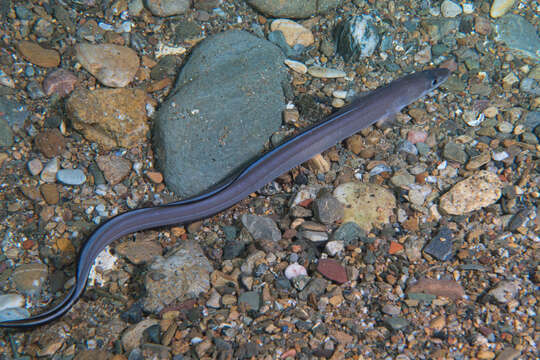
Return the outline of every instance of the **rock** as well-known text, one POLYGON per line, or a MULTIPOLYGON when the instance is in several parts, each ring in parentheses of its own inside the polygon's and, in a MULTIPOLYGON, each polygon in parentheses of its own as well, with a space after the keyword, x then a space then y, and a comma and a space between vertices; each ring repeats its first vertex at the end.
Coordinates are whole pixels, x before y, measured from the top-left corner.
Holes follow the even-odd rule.
POLYGON ((39 151, 45 156, 50 158, 61 155, 66 149, 66 142, 64 137, 58 129, 47 129, 37 135, 34 140, 34 143, 38 151, 39 151))
POLYGON ((445 194, 441 197, 439 206, 448 214, 457 215, 462 215, 477 210, 495 203, 500 197, 503 191, 501 191, 503 184, 496 174, 483 170, 456 184, 445 194))
POLYGON ((47 203, 48 204, 52 205, 57 204, 60 198, 60 196, 56 186, 56 184, 52 184, 46 183, 40 186, 40 191, 43 196, 44 199, 47 203))
POLYGON ((25 298, 22 296, 18 294, 3 294, 5 295, 0 295, 0 311, 2 311, 6 309, 24 307, 25 303, 25 298))
POLYGON ((81 169, 62 169, 57 172, 56 176, 58 181, 64 184, 69 185, 82 185, 86 181, 86 177, 84 173, 81 169))
POLYGON ((58 173, 59 166, 57 158, 53 158, 46 164, 41 173, 40 177, 44 182, 51 183, 55 182, 57 171, 58 173))
MULTIPOLYGON (((25 121, 30 115, 26 105, 17 102, 9 99, 7 96, 0 96, 0 112, 2 115, 0 118, 0 126, 2 130, 5 130, 3 123, 7 122, 8 126, 12 129, 6 130, 11 134, 11 130, 23 129, 25 121)), ((0 141, 2 141, 2 136, 6 136, 0 133, 0 141)))
POLYGON ((189 9, 190 5, 190 0, 146 0, 145 4, 150 11, 155 15, 164 17, 169 16, 183 14, 189 9))
POLYGON ((374 52, 379 42, 379 36, 372 17, 368 15, 362 15, 360 16, 353 16, 338 24, 335 31, 335 36, 337 47, 337 52, 343 57, 345 61, 356 60, 366 57, 370 57, 374 52))
POLYGON ((324 190, 315 200, 313 203, 313 209, 316 219, 323 223, 328 225, 340 221, 344 215, 344 211, 343 204, 337 199, 329 193, 324 190))
POLYGON ((366 233, 355 223, 351 222, 344 223, 337 229, 332 233, 331 238, 332 241, 339 241, 344 243, 344 245, 354 245, 358 244, 358 239, 366 233))
POLYGON ((10 320, 14 320, 25 319, 30 317, 30 313, 27 309, 19 307, 15 307, 17 308, 8 308, 0 311, 0 322, 8 321, 10 320))
POLYGON ((515 298, 519 291, 519 283, 515 281, 511 281, 503 280, 498 283, 493 289, 489 290, 487 294, 492 297, 496 299, 499 303, 506 304, 511 300, 515 298))
POLYGON ((238 305, 240 305, 244 304, 248 310, 253 310, 258 311, 261 305, 261 294, 257 291, 248 291, 241 294, 240 295, 238 299, 238 305))
POLYGON ((465 296, 465 292, 460 284, 453 280, 448 280, 442 279, 438 280, 426 278, 421 278, 416 282, 410 285, 407 289, 407 294, 414 293, 422 293, 434 295, 436 296, 447 297, 451 299, 456 300, 463 298, 465 296))
POLYGON ((497 20, 495 28, 497 33, 496 41, 503 41, 509 48, 534 59, 538 61, 540 58, 540 40, 535 27, 522 17, 514 14, 507 14, 497 20))
POLYGON ((221 301, 220 303, 221 297, 221 295, 214 289, 212 289, 210 295, 210 296, 206 303, 206 306, 216 309, 219 309, 221 306, 221 301))
POLYGON ((317 14, 321 14, 337 7, 342 1, 340 0, 321 0, 317 1, 309 0, 291 0, 287 1, 277 0, 247 0, 247 3, 266 15, 277 18, 306 18, 317 14))
POLYGON ((39 159, 31 159, 26 165, 26 166, 28 169, 28 170, 32 176, 37 176, 43 169, 43 165, 39 159))
POLYGON ((41 288, 48 276, 48 269, 46 265, 35 263, 31 264, 26 264, 18 266, 12 273, 11 278, 17 290, 23 293, 28 296, 37 296, 41 290, 41 288))
POLYGON ((348 281, 347 273, 345 268, 339 261, 332 259, 320 259, 317 266, 317 271, 318 271, 327 278, 336 282, 340 284, 344 283, 348 281))
POLYGON ((163 249, 159 243, 150 239, 142 239, 140 240, 123 242, 116 247, 116 251, 122 256, 126 257, 134 264, 139 265, 145 263, 151 262, 155 258, 162 255, 163 249))
POLYGON ((157 257, 149 267, 149 271, 145 278, 145 285, 147 293, 143 303, 144 309, 149 312, 158 313, 166 306, 175 301, 184 301, 189 298, 198 296, 200 294, 209 290, 210 286, 210 274, 213 270, 212 266, 202 251, 198 244, 192 241, 188 241, 181 244, 179 248, 167 257, 157 257))
MULTIPOLYGON (((287 66, 296 72, 300 74, 305 74, 307 71, 307 66, 304 64, 298 61, 287 59, 284 62, 287 66)), ((287 121, 284 122, 288 123, 287 121)), ((291 112, 293 111, 288 111, 291 112)))
POLYGON ((339 241, 328 241, 325 246, 325 249, 329 256, 335 256, 343 252, 345 248, 345 246, 343 242, 339 241))
POLYGON ((60 63, 60 57, 59 53, 55 50, 50 49, 46 49, 42 47, 38 44, 30 41, 23 40, 16 43, 17 50, 20 52, 24 59, 35 65, 43 67, 57 67, 60 63))
POLYGON ((10 126, 4 118, 4 116, 0 117, 0 147, 8 147, 12 145, 13 143, 13 133, 10 126))
POLYGON ((298 276, 302 275, 307 276, 307 271, 304 266, 301 265, 297 263, 293 263, 293 264, 288 265, 284 272, 285 277, 290 280, 293 279, 298 276))
POLYGON ((490 11, 490 16, 493 18, 498 18, 504 15, 511 9, 515 2, 515 0, 493 0, 490 11))
POLYGON ((286 75, 283 56, 277 47, 246 32, 231 30, 211 36, 200 43, 195 48, 181 71, 171 96, 161 107, 157 115, 154 136, 154 143, 159 166, 169 187, 181 196, 191 196, 202 192, 236 172, 260 154, 270 136, 279 129, 284 102, 282 83, 286 75))
POLYGON ((127 159, 114 155, 109 155, 105 156, 99 156, 96 160, 97 164, 99 168, 103 173, 107 181, 112 186, 117 184, 129 175, 132 167, 131 162, 127 159))
POLYGON ((279 241, 281 238, 281 233, 279 230, 275 221, 268 217, 259 216, 248 214, 244 214, 241 219, 243 224, 255 240, 271 240, 275 242, 279 241))
POLYGON ((310 46, 314 41, 314 37, 311 31, 303 26, 291 20, 287 19, 277 19, 272 22, 270 27, 271 31, 281 31, 285 38, 288 45, 292 47, 297 44, 301 44, 305 47, 310 46))
POLYGON ((50 95, 55 94, 62 98, 63 97, 69 94, 73 91, 78 80, 74 74, 67 70, 61 68, 55 70, 46 76, 43 82, 43 88, 47 96, 52 96, 50 95))
POLYGON ((453 161, 463 164, 467 162, 468 157, 466 153, 463 148, 463 145, 452 142, 448 142, 444 147, 443 154, 444 158, 453 161))
POLYGON ((334 191, 334 195, 338 200, 344 204, 344 213, 343 222, 354 222, 362 229, 369 232, 373 226, 379 227, 390 222, 390 218, 393 216, 396 205, 396 201, 394 195, 387 189, 379 185, 371 183, 350 182, 339 185, 334 191))
POLYGON ((346 76, 346 72, 336 69, 329 68, 318 66, 312 66, 308 68, 308 73, 312 76, 318 78, 342 78, 346 76))
POLYGON ((128 328, 123 334, 121 339, 124 350, 128 352, 138 347, 142 344, 141 340, 143 339, 143 334, 146 329, 154 325, 159 324, 159 321, 154 319, 146 319, 128 328))
POLYGON ((450 229, 444 226, 429 242, 425 248, 424 251, 428 254, 439 260, 444 261, 448 260, 452 254, 453 250, 453 242, 452 244, 453 235, 450 229))
POLYGON ((139 89, 97 89, 92 91, 84 89, 79 89, 72 93, 66 103, 66 112, 71 119, 73 127, 82 133, 85 138, 89 141, 98 143, 105 148, 122 147, 129 148, 146 141, 146 134, 149 130, 147 119, 146 106, 148 99, 147 94, 139 89))
POLYGON ((312 279, 298 295, 298 298, 303 301, 306 301, 309 295, 313 294, 316 298, 321 296, 324 292, 329 282, 322 278, 318 277, 312 279))
POLYGON ((130 83, 134 77, 139 67, 139 59, 135 51, 127 47, 111 44, 99 44, 97 45, 85 43, 76 45, 76 57, 83 67, 98 79, 103 84, 110 87, 124 87, 130 83))
POLYGON ((45 95, 41 86, 37 81, 33 80, 29 81, 26 87, 26 91, 27 91, 29 97, 34 100, 43 98, 45 95))
POLYGON ((461 14, 462 13, 462 9, 460 5, 451 0, 444 0, 441 5, 441 12, 444 17, 449 18, 453 18, 461 14))

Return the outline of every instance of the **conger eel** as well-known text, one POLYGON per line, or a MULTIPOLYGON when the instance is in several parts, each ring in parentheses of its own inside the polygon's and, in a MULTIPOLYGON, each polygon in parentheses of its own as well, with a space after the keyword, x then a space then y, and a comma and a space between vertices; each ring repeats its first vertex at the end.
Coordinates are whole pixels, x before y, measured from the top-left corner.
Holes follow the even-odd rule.
POLYGON ((0 327, 12 327, 23 328, 37 326, 59 318, 68 311, 83 294, 91 268, 98 254, 109 244, 120 237, 142 230, 175 224, 185 224, 206 218, 228 208, 262 187, 270 181, 355 133, 375 123, 383 120, 397 113, 406 106, 427 94, 446 81, 450 73, 448 69, 438 68, 415 73, 392 82, 369 93, 317 123, 270 151, 246 167, 239 173, 212 190, 194 197, 160 206, 133 210, 119 215, 107 221, 96 229, 82 248, 78 260, 75 284, 64 299, 49 310, 29 318, 0 322, 0 327))

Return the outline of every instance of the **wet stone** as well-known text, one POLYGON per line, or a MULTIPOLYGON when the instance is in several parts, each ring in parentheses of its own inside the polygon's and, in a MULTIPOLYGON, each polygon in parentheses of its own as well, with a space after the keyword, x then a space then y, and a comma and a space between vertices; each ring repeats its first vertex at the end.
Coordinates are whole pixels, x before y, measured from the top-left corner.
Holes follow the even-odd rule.
POLYGON ((64 184, 69 185, 82 185, 86 181, 86 177, 84 173, 81 169, 62 169, 57 172, 56 176, 58 181, 64 184))
POLYGON ((42 47, 38 44, 30 41, 23 40, 18 42, 16 46, 18 50, 25 59, 31 63, 43 67, 57 67, 60 63, 60 57, 59 53, 55 50, 50 49, 46 49, 42 47))
POLYGON ((242 223, 253 237, 256 240, 261 240, 263 239, 275 241, 279 241, 281 238, 281 233, 278 228, 276 223, 271 219, 267 217, 253 215, 247 214, 242 215, 242 223))
POLYGON ((113 185, 117 184, 129 175, 132 166, 129 160, 118 156, 112 155, 106 156, 99 156, 96 160, 98 167, 102 171, 105 178, 109 184, 113 185))
POLYGON ((317 266, 317 270, 323 275, 327 278, 336 282, 340 284, 344 283, 348 281, 346 270, 340 262, 336 260, 332 259, 320 259, 317 266))
POLYGON ((468 157, 466 153, 463 149, 462 145, 451 142, 448 142, 444 147, 443 154, 444 158, 453 161, 463 164, 466 162, 468 157))
POLYGON ((343 218, 344 214, 343 204, 339 201, 333 196, 329 193, 323 191, 315 200, 313 204, 313 208, 314 214, 317 219, 324 224, 331 224, 341 220, 343 218))
POLYGON ((43 88, 47 96, 54 94, 58 95, 59 97, 63 97, 71 93, 74 89, 78 79, 74 74, 67 70, 60 68, 62 69, 57 69, 47 75, 43 82, 43 88))
POLYGON ((47 157, 51 158, 62 154, 66 148, 66 142, 64 137, 58 129, 48 129, 42 132, 41 132, 35 137, 34 142, 37 150, 47 157))
POLYGON ((238 304, 240 305, 244 303, 248 310, 249 309, 253 310, 258 311, 261 305, 261 295, 259 292, 255 291, 248 291, 243 293, 238 297, 238 304))
POLYGON ((435 236, 427 245, 424 250, 428 254, 434 257, 439 260, 444 261, 448 260, 452 254, 453 248, 452 240, 453 236, 451 230, 445 227, 440 230, 435 236))
POLYGON ((349 245, 358 245, 358 239, 366 233, 355 223, 353 222, 348 222, 343 224, 337 229, 333 232, 330 238, 334 241, 339 241, 343 242, 346 246, 349 245))
POLYGON ((388 326, 394 330, 401 330, 405 328, 409 325, 409 321, 401 317, 393 316, 391 317, 386 317, 384 321, 388 326))
POLYGON ((313 278, 304 289, 300 292, 298 296, 300 300, 304 301, 307 300, 308 296, 312 294, 318 297, 323 294, 328 284, 328 281, 322 278, 318 277, 317 278, 313 278))
POLYGON ((41 290, 41 288, 48 276, 48 269, 46 265, 34 263, 35 264, 25 264, 20 266, 15 269, 13 273, 11 278, 17 290, 25 294, 25 295, 34 296, 38 294, 41 290))

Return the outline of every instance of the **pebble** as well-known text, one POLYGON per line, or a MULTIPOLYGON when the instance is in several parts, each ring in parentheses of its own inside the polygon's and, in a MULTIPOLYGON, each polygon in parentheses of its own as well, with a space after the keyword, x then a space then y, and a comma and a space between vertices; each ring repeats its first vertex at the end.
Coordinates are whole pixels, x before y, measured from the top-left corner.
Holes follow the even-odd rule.
POLYGON ((3 294, 5 295, 0 295, 0 312, 5 310, 6 309, 24 307, 25 303, 25 298, 22 296, 18 294, 3 294))
POLYGON ((131 162, 127 159, 114 155, 104 155, 99 157, 95 160, 100 170, 102 171, 105 178, 110 185, 113 186, 119 183, 128 176, 131 171, 132 166, 131 162))
POLYGON ((57 158, 53 158, 48 162, 47 163, 41 172, 40 176, 41 180, 48 183, 52 183, 56 181, 56 175, 59 169, 59 164, 57 158))
POLYGON ((343 242, 341 241, 328 241, 325 246, 325 249, 328 254, 329 255, 333 257, 341 253, 345 250, 345 246, 343 242))
POLYGON ((249 311, 249 309, 257 311, 260 309, 261 303, 261 294, 257 291, 248 291, 243 293, 238 297, 238 305, 245 305, 249 311))
POLYGON ((307 271, 304 266, 301 265, 297 263, 293 263, 293 264, 288 265, 284 272, 285 277, 290 280, 302 275, 307 277, 307 271))
POLYGON ((333 194, 338 200, 344 204, 344 211, 343 222, 354 222, 362 229, 369 232, 373 226, 381 227, 385 224, 389 223, 392 216, 393 216, 396 205, 396 200, 392 192, 382 186, 372 183, 349 182, 340 185, 335 189, 333 194))
POLYGON ((287 19, 277 19, 272 22, 270 27, 271 31, 281 31, 283 34, 288 45, 292 47, 298 44, 302 45, 305 47, 310 46, 314 41, 314 37, 311 31, 303 26, 291 20, 287 19))
POLYGON ((294 71, 300 74, 303 74, 307 73, 308 69, 307 66, 303 63, 295 60, 287 59, 284 62, 286 65, 294 71))
POLYGON ((281 240, 281 233, 279 230, 275 221, 268 217, 259 216, 248 214, 244 214, 241 219, 242 223, 246 228, 251 235, 255 240, 270 240, 275 242, 281 240))
POLYGON ((358 16, 353 16, 339 23, 335 31, 337 52, 348 62, 348 61, 372 56, 379 42, 380 37, 373 19, 370 15, 362 15, 358 16))
POLYGON ((449 18, 453 18, 461 14, 462 12, 462 7, 458 4, 451 0, 444 0, 441 5, 441 12, 444 17, 449 18))
POLYGON ((313 203, 312 208, 316 219, 324 224, 331 224, 339 221, 343 218, 344 214, 343 204, 334 197, 330 193, 323 191, 322 194, 320 193, 313 203))
POLYGON ((101 44, 97 45, 86 43, 81 43, 76 46, 76 57, 83 67, 93 75, 104 85, 111 87, 125 87, 132 81, 139 67, 139 59, 135 51, 127 47, 113 44, 101 44))
POLYGON ((84 173, 81 169, 62 169, 57 172, 56 176, 58 181, 64 184, 69 185, 82 185, 86 181, 86 177, 84 173))
POLYGON ((27 168, 30 173, 32 176, 36 176, 40 174, 43 169, 43 165, 41 161, 38 159, 31 159, 27 164, 27 168))
POLYGON ((347 282, 348 280, 347 274, 345 269, 338 260, 331 259, 320 259, 317 265, 317 270, 324 276, 330 280, 332 280, 340 284, 347 282))
POLYGON ((410 297, 412 293, 423 293, 437 296, 446 297, 455 300, 461 299, 465 296, 465 292, 463 288, 460 284, 453 280, 439 279, 439 280, 427 278, 423 277, 416 282, 408 286, 407 293, 410 297))
POLYGON ((465 164, 467 162, 468 156, 464 150, 463 145, 452 142, 449 142, 444 146, 443 153, 444 158, 461 164, 465 164))
POLYGON ((453 242, 452 244, 453 235, 451 231, 447 227, 443 227, 428 243, 424 249, 424 252, 428 254, 441 261, 446 261, 451 257, 453 250, 453 242))
POLYGON ((78 80, 76 76, 71 72, 67 70, 61 68, 55 70, 47 75, 43 82, 43 88, 47 96, 51 96, 52 94, 56 94, 61 98, 69 94, 73 91, 78 80))
POLYGON ((57 67, 60 63, 60 57, 59 53, 55 50, 50 49, 46 49, 42 47, 38 44, 30 41, 23 40, 16 43, 17 50, 20 52, 24 59, 35 65, 46 68, 51 67, 57 67))
POLYGON ((163 176, 160 172, 152 171, 147 171, 145 175, 147 176, 149 180, 156 184, 159 184, 163 182, 163 176))
POLYGON ((505 304, 511 300, 515 298, 519 291, 520 287, 518 282, 514 281, 503 280, 498 283, 494 288, 489 290, 487 294, 495 299, 500 303, 505 304))
POLYGON ((25 319, 30 317, 30 313, 27 309, 18 307, 16 308, 11 308, 5 309, 0 311, 0 322, 6 321, 13 320, 25 319))
POLYGON ((462 215, 477 210, 495 203, 501 197, 503 184, 496 174, 483 170, 456 184, 446 193, 441 197, 439 206, 448 214, 457 215, 462 215))
POLYGON ((17 267, 12 273, 11 278, 17 290, 28 296, 37 296, 41 290, 42 286, 48 277, 48 269, 46 265, 35 263, 31 264, 24 264, 17 267))
POLYGON ((342 78, 346 76, 346 73, 343 71, 335 69, 318 66, 312 66, 308 68, 308 73, 312 76, 318 78, 342 78))
POLYGON ((511 9, 515 2, 515 0, 493 0, 490 11, 490 16, 493 18, 497 18, 502 16, 508 12, 511 9))
POLYGON ((299 237, 303 238, 312 242, 318 243, 319 242, 324 242, 328 240, 328 234, 324 232, 316 231, 305 230, 298 233, 299 237))
POLYGON ((36 100, 45 97, 45 94, 43 90, 41 85, 36 81, 33 80, 29 81, 26 87, 26 90, 29 96, 32 100, 36 100))
POLYGON ((134 325, 127 328, 124 332, 121 339, 122 345, 127 352, 139 347, 142 344, 143 334, 146 329, 154 325, 159 324, 159 321, 154 319, 149 318, 142 321, 134 325))
POLYGON ((80 132, 87 140, 98 143, 106 149, 117 147, 131 148, 146 141, 146 136, 149 130, 146 107, 148 100, 147 94, 139 89, 106 89, 102 88, 91 91, 86 89, 78 89, 72 93, 66 102, 66 112, 71 121, 73 128, 80 132))

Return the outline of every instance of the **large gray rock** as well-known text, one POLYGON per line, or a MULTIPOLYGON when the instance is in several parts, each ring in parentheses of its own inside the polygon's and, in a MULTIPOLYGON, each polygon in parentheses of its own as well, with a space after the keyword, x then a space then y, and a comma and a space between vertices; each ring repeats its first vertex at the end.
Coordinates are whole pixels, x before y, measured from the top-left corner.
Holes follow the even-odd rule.
POLYGON ((157 114, 154 132, 154 143, 158 164, 162 171, 167 185, 178 194, 184 197, 201 193, 239 170, 262 153, 265 145, 272 133, 279 129, 281 122, 281 113, 285 105, 282 85, 287 74, 283 64, 284 58, 279 49, 269 42, 242 31, 233 30, 211 36, 196 47, 181 71, 172 94, 162 106, 157 114))
POLYGON ((266 15, 274 17, 293 18, 306 18, 318 14, 326 12, 337 7, 343 1, 339 0, 290 0, 286 1, 280 0, 246 0, 247 3, 266 15))

